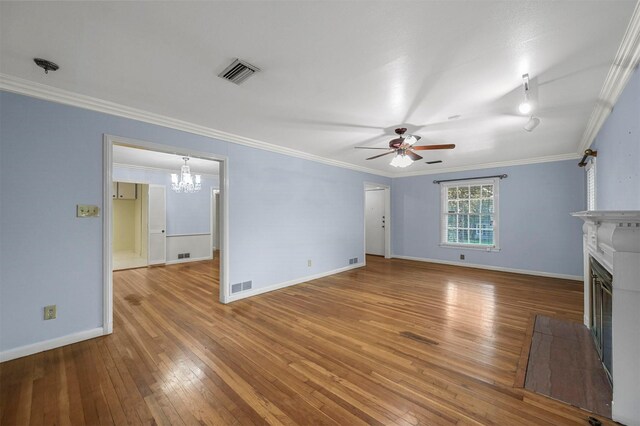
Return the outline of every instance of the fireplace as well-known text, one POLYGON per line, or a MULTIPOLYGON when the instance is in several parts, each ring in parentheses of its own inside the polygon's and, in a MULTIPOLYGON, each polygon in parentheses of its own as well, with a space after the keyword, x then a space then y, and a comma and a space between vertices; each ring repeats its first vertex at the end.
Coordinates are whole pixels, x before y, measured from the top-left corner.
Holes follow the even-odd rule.
POLYGON ((591 308, 590 327, 597 351, 610 381, 612 380, 612 276, 599 262, 590 256, 591 308))
POLYGON ((612 412, 612 420, 629 425, 640 426, 640 247, 640 211, 587 211, 572 214, 583 220, 584 278, 584 324, 590 328, 603 363, 611 378, 613 391, 612 412))

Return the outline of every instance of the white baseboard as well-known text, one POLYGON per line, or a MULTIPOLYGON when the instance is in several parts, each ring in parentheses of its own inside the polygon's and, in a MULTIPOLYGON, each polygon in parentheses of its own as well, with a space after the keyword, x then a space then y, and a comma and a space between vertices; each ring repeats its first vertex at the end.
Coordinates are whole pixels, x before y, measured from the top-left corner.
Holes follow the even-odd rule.
POLYGON ((583 281, 583 277, 581 276, 570 275, 528 270, 486 265, 466 263, 462 262, 441 260, 408 256, 392 255, 392 258, 424 262, 450 265, 482 269, 513 273, 531 275, 572 280, 583 281))
POLYGON ((228 300, 225 302, 228 303, 258 295, 298 284, 332 275, 365 266, 364 262, 351 265, 345 267, 321 273, 300 278, 276 284, 267 287, 259 288, 248 291, 238 293, 229 295, 228 300))
POLYGON ((211 256, 196 258, 179 259, 171 260, 164 263, 167 265, 169 265, 183 263, 194 262, 208 260, 212 260, 213 256, 211 254, 211 256))
POLYGON ((30 355, 53 349, 104 335, 104 329, 102 327, 92 329, 79 332, 56 338, 19 347, 0 352, 0 362, 3 362, 30 355))

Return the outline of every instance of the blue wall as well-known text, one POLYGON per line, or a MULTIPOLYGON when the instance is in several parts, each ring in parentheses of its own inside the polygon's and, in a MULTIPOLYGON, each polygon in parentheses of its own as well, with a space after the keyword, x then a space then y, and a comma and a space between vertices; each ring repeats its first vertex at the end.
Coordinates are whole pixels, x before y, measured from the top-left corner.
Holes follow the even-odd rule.
POLYGON ((596 163, 596 204, 597 210, 640 210, 640 72, 637 68, 626 87, 616 103, 615 107, 598 134, 591 148, 599 151, 596 163))
POLYGON ((104 133, 142 140, 225 156, 229 158, 229 271, 231 283, 252 280, 256 289, 348 266, 348 258, 363 257, 364 180, 390 185, 390 179, 339 168, 140 122, 9 93, 0 92, 0 260, 0 351, 6 350, 102 326, 102 219, 75 218, 75 205, 79 203, 102 205, 102 151, 104 133), (42 308, 50 304, 58 304, 58 319, 51 321, 42 321, 42 308), (307 267, 307 259, 313 259, 313 267, 307 267))
POLYGON ((452 173, 429 175, 392 179, 392 213, 393 254, 397 255, 448 261, 460 261, 459 254, 465 254, 465 263, 577 276, 582 274, 582 221, 571 217, 569 213, 584 210, 586 205, 583 170, 577 166, 577 161, 556 162, 452 173), (440 187, 433 180, 504 174, 510 175, 499 183, 500 211, 500 252, 440 247, 440 187))
POLYGON ((210 212, 211 206, 211 188, 219 188, 219 181, 217 176, 202 176, 202 190, 196 193, 188 194, 171 191, 171 177, 169 171, 137 169, 120 166, 113 166, 113 180, 141 183, 147 183, 164 185, 167 189, 166 196, 166 231, 168 236, 177 235, 211 233, 211 221, 210 212))

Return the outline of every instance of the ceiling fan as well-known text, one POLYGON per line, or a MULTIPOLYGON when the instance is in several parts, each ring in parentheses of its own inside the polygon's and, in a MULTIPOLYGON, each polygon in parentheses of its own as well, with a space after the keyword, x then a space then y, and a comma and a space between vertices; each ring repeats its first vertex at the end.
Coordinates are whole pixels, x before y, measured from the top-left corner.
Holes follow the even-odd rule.
POLYGON ((388 152, 368 158, 367 160, 375 159, 387 155, 395 153, 396 155, 390 164, 395 167, 408 167, 413 161, 417 161, 423 158, 414 151, 421 150, 430 150, 451 149, 455 148, 455 144, 430 145, 418 146, 413 146, 421 137, 416 135, 406 134, 407 128, 396 128, 395 133, 399 136, 391 140, 388 148, 366 147, 354 147, 357 149, 370 149, 387 150, 388 152))

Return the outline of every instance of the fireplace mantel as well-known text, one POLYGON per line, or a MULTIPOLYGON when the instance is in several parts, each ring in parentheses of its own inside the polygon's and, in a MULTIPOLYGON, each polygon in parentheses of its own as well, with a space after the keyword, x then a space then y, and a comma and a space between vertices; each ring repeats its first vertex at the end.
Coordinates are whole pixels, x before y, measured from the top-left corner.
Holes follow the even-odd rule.
POLYGON ((590 288, 589 260, 591 256, 605 267, 613 276, 612 340, 613 368, 613 395, 612 414, 613 420, 630 425, 640 425, 640 211, 585 211, 571 214, 585 221, 583 228, 584 274, 584 317, 585 325, 590 326, 591 293, 590 288))

